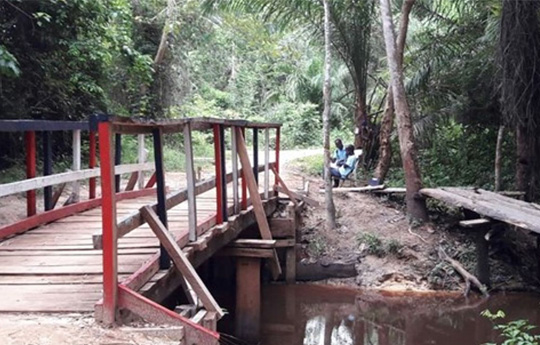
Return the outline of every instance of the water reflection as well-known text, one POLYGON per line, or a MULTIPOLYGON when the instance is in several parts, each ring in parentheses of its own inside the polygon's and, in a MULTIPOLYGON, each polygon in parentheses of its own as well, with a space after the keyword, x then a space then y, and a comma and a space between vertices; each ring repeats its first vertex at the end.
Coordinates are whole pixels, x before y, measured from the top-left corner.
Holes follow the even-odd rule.
POLYGON ((502 309, 508 314, 507 321, 518 319, 528 319, 532 324, 540 325, 540 296, 528 294, 510 294, 494 296, 488 300, 476 299, 466 299, 457 295, 434 296, 384 296, 377 294, 367 294, 345 289, 334 289, 321 286, 300 285, 291 287, 283 286, 268 286, 263 292, 262 345, 435 345, 476 345, 499 340, 491 322, 478 314, 485 309, 495 310, 502 309))

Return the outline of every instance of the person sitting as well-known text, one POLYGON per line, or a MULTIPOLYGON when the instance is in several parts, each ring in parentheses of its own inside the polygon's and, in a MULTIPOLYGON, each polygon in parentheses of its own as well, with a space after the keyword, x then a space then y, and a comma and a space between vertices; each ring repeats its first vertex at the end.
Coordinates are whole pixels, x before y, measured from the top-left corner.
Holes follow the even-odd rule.
POLYGON ((353 145, 348 145, 345 149, 346 153, 346 157, 345 161, 336 163, 336 165, 330 167, 330 172, 333 179, 334 187, 338 187, 340 179, 346 179, 353 170, 356 164, 357 158, 355 154, 353 145))
POLYGON ((344 163, 347 157, 346 151, 343 144, 341 139, 337 138, 335 141, 336 151, 335 149, 334 154, 332 158, 332 162, 337 164, 340 162, 344 163))

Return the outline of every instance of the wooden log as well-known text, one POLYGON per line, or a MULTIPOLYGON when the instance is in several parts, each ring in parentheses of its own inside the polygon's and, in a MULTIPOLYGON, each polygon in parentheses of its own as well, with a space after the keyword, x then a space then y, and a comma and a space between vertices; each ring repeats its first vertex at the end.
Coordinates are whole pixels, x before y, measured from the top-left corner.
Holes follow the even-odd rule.
POLYGON ((168 253, 177 268, 193 288, 202 302, 205 308, 210 311, 216 312, 219 318, 224 317, 224 313, 215 300, 202 281, 193 267, 172 236, 170 232, 166 229, 158 218, 157 214, 150 207, 146 206, 141 209, 141 211, 144 217, 168 253))
POLYGON ((354 262, 322 262, 318 261, 314 263, 305 263, 299 262, 296 266, 296 280, 301 281, 315 281, 333 278, 345 278, 354 277, 358 274, 356 270, 354 262))

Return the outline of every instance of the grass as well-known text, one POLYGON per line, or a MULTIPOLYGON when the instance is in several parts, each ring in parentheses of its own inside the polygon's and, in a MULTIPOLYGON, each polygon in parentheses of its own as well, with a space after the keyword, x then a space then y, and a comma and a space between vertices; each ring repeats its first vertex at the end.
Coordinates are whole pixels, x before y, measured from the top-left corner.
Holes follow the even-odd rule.
POLYGON ((400 242, 395 239, 393 239, 386 241, 380 238, 376 235, 371 233, 363 232, 357 235, 356 239, 359 246, 363 244, 366 246, 368 254, 373 255, 380 257, 383 257, 387 255, 396 255, 402 250, 403 246, 400 242))
POLYGON ((304 157, 297 160, 293 163, 293 166, 299 169, 302 173, 313 176, 322 176, 322 174, 324 163, 324 159, 322 155, 312 155, 310 156, 304 157))
POLYGON ((326 241, 325 243, 324 239, 319 235, 313 238, 309 243, 307 248, 308 252, 311 257, 319 257, 323 255, 326 252, 327 248, 326 241))

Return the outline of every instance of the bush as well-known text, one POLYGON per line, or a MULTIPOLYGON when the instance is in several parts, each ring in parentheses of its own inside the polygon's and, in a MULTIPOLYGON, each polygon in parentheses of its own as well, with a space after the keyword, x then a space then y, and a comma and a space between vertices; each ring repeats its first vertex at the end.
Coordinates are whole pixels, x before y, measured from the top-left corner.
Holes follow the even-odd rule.
MULTIPOLYGON (((500 344, 505 345, 538 345, 540 341, 540 335, 533 335, 529 332, 538 327, 530 324, 528 320, 517 320, 502 324, 494 325, 494 329, 501 331, 501 335, 505 340, 500 344)), ((488 310, 484 310, 481 315, 493 321, 505 318, 505 313, 500 310, 494 314, 488 310)), ((498 345, 495 343, 487 343, 483 345, 498 345)))

